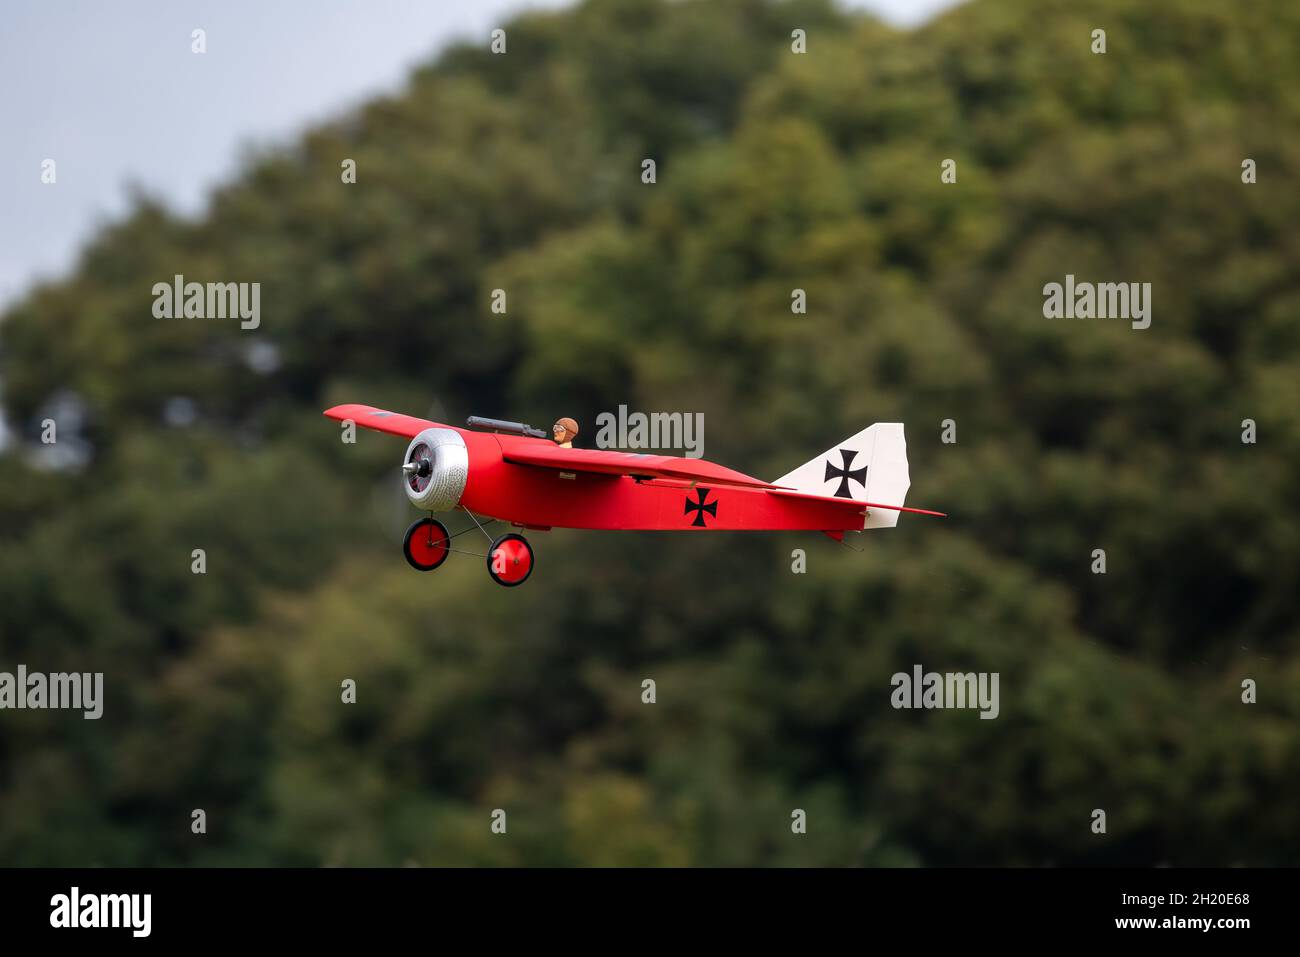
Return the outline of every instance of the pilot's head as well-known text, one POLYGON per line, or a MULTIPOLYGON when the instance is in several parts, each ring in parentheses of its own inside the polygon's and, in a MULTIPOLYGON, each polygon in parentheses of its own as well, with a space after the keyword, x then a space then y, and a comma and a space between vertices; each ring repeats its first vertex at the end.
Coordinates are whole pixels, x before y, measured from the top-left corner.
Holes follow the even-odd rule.
POLYGON ((578 426, 574 418, 564 417, 556 421, 552 428, 552 435, 556 443, 565 447, 571 447, 573 439, 578 435, 578 426))

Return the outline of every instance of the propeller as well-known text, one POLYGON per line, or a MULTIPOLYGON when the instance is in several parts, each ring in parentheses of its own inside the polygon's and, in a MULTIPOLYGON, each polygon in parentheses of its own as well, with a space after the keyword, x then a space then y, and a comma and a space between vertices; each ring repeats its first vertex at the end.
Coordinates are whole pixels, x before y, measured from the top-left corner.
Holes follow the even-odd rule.
POLYGON ((428 487, 433 468, 432 455, 432 449, 426 444, 422 442, 413 449, 408 460, 401 468, 411 489, 416 492, 422 492, 428 487))

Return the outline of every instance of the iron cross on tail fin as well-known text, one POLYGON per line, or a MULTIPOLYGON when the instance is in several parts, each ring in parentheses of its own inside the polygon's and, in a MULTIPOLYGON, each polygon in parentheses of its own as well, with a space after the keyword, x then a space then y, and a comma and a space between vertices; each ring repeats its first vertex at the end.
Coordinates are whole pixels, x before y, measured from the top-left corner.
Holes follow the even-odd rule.
POLYGON ((846 439, 778 479, 772 484, 811 497, 839 499, 862 504, 868 508, 864 528, 895 527, 901 510, 940 515, 927 510, 906 508, 904 504, 910 482, 903 423, 876 423, 846 439))

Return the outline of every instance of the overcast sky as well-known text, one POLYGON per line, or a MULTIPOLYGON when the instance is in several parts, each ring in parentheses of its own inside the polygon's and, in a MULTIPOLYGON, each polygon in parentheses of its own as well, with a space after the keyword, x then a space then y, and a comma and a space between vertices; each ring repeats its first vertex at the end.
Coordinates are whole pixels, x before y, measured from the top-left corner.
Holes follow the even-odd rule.
MULTIPOLYGON (((307 126, 382 92, 399 89, 411 67, 454 39, 480 39, 518 8, 566 6, 561 0, 91 0, 0 0, 0 307, 17 297, 35 278, 57 277, 73 265, 77 251, 99 224, 123 213, 132 182, 186 214, 200 212, 209 188, 232 174, 247 145, 286 142, 307 126), (206 30, 208 51, 203 57, 190 53, 191 30, 206 30), (41 183, 42 162, 55 159, 57 182, 52 186, 41 183)), ((955 0, 841 0, 842 5, 869 9, 898 25, 915 25, 955 0)))

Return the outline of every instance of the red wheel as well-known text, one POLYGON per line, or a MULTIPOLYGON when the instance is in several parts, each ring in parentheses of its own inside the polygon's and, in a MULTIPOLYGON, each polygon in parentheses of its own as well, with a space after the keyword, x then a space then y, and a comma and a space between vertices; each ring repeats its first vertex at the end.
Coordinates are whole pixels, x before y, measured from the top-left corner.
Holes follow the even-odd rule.
POLYGON ((414 522, 407 531, 403 543, 403 552, 406 559, 413 568, 422 571, 431 571, 440 566, 450 553, 449 546, 450 537, 447 528, 440 522, 431 518, 425 518, 414 522))
POLYGON ((492 543, 487 556, 487 566, 490 575, 495 582, 506 587, 513 587, 521 584, 530 576, 534 562, 532 548, 521 535, 510 533, 502 536, 492 543))

